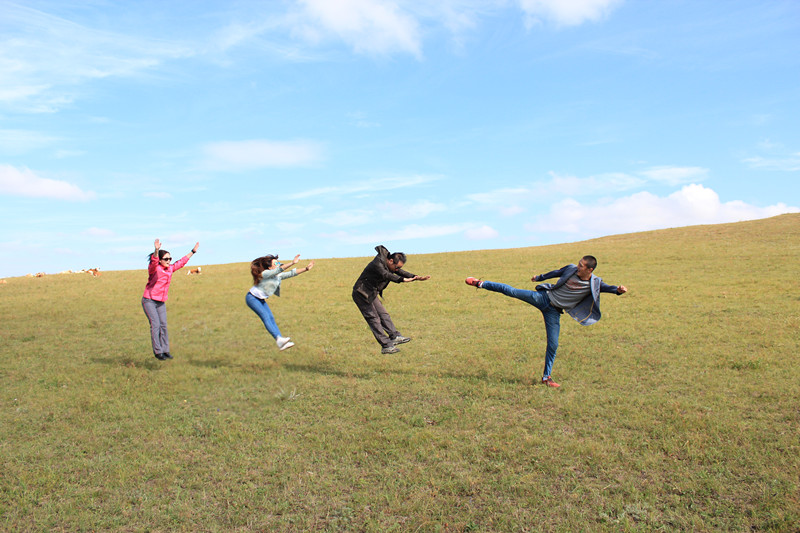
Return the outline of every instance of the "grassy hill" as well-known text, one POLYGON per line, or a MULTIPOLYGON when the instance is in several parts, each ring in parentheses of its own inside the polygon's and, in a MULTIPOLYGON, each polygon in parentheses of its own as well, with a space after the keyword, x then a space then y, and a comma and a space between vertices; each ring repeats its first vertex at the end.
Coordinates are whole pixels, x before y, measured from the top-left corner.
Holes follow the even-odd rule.
POLYGON ((150 353, 148 326, 140 302, 147 271, 106 272, 99 278, 79 274, 10 279, 0 289, 0 530, 241 531, 515 531, 724 530, 797 531, 800 518, 800 392, 798 258, 800 254, 800 214, 756 221, 655 231, 547 247, 409 256, 406 269, 434 277, 428 282, 389 286, 385 303, 402 333, 415 339, 397 355, 383 356, 350 297, 352 284, 369 258, 318 260, 315 270, 282 283, 282 297, 269 300, 281 330, 298 344, 281 353, 243 299, 251 283, 247 264, 204 265, 201 277, 175 273, 168 305, 173 361, 159 362, 150 353), (625 284, 631 292, 622 296, 602 295, 603 320, 588 328, 562 318, 561 344, 553 375, 562 388, 533 387, 543 368, 544 330, 539 311, 523 303, 464 285, 469 275, 531 288, 530 277, 576 261, 589 252, 600 260, 595 273, 611 284, 625 284))

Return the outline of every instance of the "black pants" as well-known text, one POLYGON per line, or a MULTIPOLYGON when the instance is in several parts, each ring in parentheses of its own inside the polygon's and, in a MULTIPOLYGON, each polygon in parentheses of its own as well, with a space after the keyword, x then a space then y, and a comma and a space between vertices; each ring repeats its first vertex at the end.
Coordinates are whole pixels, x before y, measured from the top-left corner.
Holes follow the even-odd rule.
POLYGON ((357 291, 353 291, 352 298, 366 321, 376 340, 383 348, 392 345, 392 339, 400 334, 395 327, 388 313, 378 297, 375 297, 370 301, 357 291))

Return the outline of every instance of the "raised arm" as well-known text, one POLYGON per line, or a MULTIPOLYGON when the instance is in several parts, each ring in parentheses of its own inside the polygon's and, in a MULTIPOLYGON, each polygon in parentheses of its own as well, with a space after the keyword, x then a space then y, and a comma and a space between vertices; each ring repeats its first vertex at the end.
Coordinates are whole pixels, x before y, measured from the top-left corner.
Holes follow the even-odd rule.
POLYGON ((172 265, 173 271, 178 270, 184 266, 194 254, 196 254, 199 246, 199 242, 197 242, 187 255, 182 258, 172 265))

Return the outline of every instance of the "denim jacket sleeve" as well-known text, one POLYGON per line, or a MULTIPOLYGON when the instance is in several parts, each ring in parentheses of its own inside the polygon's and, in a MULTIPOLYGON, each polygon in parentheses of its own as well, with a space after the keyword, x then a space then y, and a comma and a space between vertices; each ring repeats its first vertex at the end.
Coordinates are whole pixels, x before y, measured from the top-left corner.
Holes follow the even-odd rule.
POLYGON ((567 265, 559 269, 551 271, 547 273, 535 276, 538 281, 542 281, 562 276, 565 270, 569 267, 574 265, 567 265))
POLYGON ((536 281, 541 281, 558 277, 559 279, 555 284, 549 283, 545 283, 535 286, 535 290, 538 291, 551 290, 557 288, 565 283, 577 269, 576 265, 570 264, 559 269, 543 274, 535 276, 536 281))

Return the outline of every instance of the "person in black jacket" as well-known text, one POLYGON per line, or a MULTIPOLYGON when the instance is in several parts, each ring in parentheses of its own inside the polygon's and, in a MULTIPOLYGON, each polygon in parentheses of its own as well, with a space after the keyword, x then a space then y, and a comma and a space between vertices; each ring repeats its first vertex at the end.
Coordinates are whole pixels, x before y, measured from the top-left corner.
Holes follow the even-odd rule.
POLYGON ((405 254, 401 252, 390 253, 384 246, 380 245, 375 247, 377 255, 365 268, 354 285, 352 294, 353 300, 364 317, 375 338, 382 348, 381 353, 386 354, 396 353, 400 349, 395 345, 409 342, 411 338, 402 336, 393 324, 391 318, 378 297, 383 295, 383 291, 391 281, 397 283, 429 280, 431 276, 417 276, 402 269, 407 259, 405 254))

